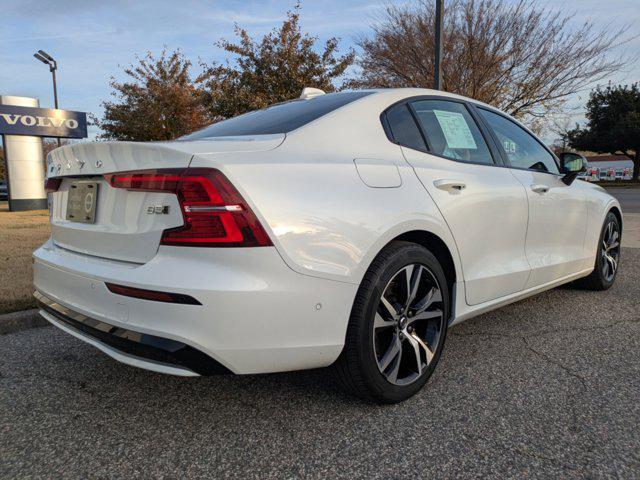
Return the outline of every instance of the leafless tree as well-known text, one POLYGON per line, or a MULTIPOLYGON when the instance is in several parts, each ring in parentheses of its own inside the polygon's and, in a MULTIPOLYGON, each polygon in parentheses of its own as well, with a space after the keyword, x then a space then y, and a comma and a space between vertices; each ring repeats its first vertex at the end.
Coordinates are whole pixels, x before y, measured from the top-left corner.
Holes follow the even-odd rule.
MULTIPOLYGON (((574 27, 570 26, 570 15, 542 8, 533 0, 519 0, 516 4, 501 0, 449 0, 445 7, 443 38, 443 89, 491 104, 517 117, 529 117, 529 122, 535 124, 535 117, 542 117, 561 108, 568 96, 607 77, 622 66, 626 60, 612 53, 628 32, 628 27, 607 25, 600 29, 590 22, 574 27)), ((434 3, 424 0, 412 5, 389 5, 382 19, 373 25, 373 34, 357 41, 363 52, 359 60, 361 76, 350 83, 351 87, 433 87, 434 29, 434 3)))

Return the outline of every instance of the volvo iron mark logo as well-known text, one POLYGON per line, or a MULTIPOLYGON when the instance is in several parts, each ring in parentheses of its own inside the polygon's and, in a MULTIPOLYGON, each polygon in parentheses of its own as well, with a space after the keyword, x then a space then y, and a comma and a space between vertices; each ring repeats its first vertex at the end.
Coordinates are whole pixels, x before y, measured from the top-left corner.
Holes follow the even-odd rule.
POLYGON ((89 191, 85 196, 84 201, 84 207, 85 213, 90 214, 93 208, 94 202, 94 193, 93 191, 89 191))

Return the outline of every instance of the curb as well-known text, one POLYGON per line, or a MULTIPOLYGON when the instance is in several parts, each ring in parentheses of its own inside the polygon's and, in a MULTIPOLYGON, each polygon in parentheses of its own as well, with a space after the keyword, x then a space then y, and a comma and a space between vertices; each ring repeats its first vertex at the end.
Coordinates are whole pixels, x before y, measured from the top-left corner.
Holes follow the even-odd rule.
POLYGON ((29 310, 14 312, 0 315, 0 335, 10 334, 25 330, 44 327, 50 325, 39 313, 38 308, 29 310))

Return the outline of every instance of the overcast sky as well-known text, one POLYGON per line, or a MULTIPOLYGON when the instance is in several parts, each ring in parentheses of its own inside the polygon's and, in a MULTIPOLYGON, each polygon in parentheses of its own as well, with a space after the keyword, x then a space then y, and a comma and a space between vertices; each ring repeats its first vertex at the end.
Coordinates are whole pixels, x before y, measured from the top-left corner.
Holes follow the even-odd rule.
MULTIPOLYGON (((165 1, 147 0, 126 1, 122 0, 0 0, 3 27, 0 33, 0 94, 37 97, 43 107, 52 107, 53 103, 50 75, 46 66, 38 62, 32 55, 38 48, 47 51, 59 61, 59 99, 61 108, 102 114, 101 102, 109 98, 110 90, 108 83, 111 75, 122 78, 121 69, 148 50, 158 54, 165 45, 171 49, 178 47, 195 63, 200 59, 207 61, 225 59, 225 53, 212 44, 222 38, 233 39, 233 23, 238 23, 255 36, 261 36, 281 23, 287 10, 295 4, 294 0, 237 1, 233 0, 169 0, 165 1)), ((341 38, 341 46, 345 49, 352 46, 357 37, 368 32, 370 24, 383 13, 385 4, 383 0, 303 0, 301 24, 305 31, 318 36, 322 42, 332 35, 341 38)), ((590 20, 603 27, 633 22, 634 32, 640 31, 640 0, 569 0, 544 3, 551 8, 560 8, 571 14, 575 25, 590 20)), ((616 83, 632 83, 640 80, 640 62, 636 61, 610 80, 616 83)), ((624 46, 624 52, 640 57, 640 38, 624 46)), ((573 105, 583 105, 587 93, 576 94, 572 101, 573 105)))

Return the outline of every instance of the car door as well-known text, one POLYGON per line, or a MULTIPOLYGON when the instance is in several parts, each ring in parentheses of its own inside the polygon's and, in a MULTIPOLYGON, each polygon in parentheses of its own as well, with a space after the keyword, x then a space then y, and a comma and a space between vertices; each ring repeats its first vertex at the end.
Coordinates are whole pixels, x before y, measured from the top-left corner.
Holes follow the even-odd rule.
POLYGON ((529 224, 527 233, 525 251, 532 270, 525 288, 539 286, 577 272, 585 268, 584 244, 588 215, 586 198, 578 180, 569 185, 564 184, 555 157, 538 139, 511 119, 495 111, 478 107, 478 112, 492 132, 504 158, 508 162, 511 172, 525 188, 529 204, 529 224))
POLYGON ((526 192, 508 169, 496 167, 494 160, 498 155, 479 129, 472 113, 464 102, 435 97, 428 97, 397 104, 385 112, 389 130, 394 141, 402 146, 403 154, 438 207, 454 237, 462 263, 466 302, 475 305, 523 290, 530 271, 524 251, 528 213, 526 192))

